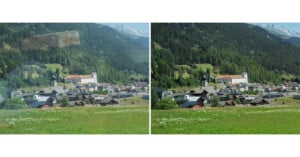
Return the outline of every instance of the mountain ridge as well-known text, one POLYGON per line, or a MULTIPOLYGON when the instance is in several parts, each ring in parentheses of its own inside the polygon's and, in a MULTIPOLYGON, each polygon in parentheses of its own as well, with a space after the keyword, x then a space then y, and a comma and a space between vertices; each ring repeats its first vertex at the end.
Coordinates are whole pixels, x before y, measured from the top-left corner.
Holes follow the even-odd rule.
POLYGON ((300 33, 295 31, 293 31, 283 26, 276 26, 273 24, 261 25, 263 24, 253 24, 258 26, 262 28, 263 28, 269 32, 281 38, 285 41, 289 43, 290 43, 295 46, 300 47, 300 33))
POLYGON ((267 30, 271 33, 275 34, 276 36, 276 34, 280 36, 282 36, 282 38, 286 38, 297 37, 299 38, 300 37, 300 33, 295 31, 291 30, 284 26, 277 26, 273 24, 269 24, 265 25, 257 24, 259 26, 267 30))

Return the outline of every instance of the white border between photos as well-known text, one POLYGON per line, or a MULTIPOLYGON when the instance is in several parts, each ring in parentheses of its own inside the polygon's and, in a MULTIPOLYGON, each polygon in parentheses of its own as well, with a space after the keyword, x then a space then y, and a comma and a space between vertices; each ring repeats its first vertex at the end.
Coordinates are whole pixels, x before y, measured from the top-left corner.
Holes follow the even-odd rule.
POLYGON ((151 121, 152 123, 151 115, 152 111, 151 110, 151 97, 152 99, 151 92, 152 88, 151 83, 151 23, 149 23, 149 135, 151 135, 151 121))
POLYGON ((265 0, 183 0, 117 0, 86 0, 82 1, 76 0, 71 1, 69 0, 45 0, 41 1, 35 0, 28 0, 24 1, 18 0, 9 0, 5 1, 1 1, 0 17, 0 21, 5 22, 84 22, 169 22, 295 22, 300 21, 298 0, 271 0, 273 1, 265 0))
POLYGON ((281 135, 271 135, 267 136, 261 135, 250 135, 246 136, 238 135, 213 135, 200 135, 196 136, 192 135, 173 135, 169 136, 163 135, 133 135, 129 136, 119 135, 44 135, 21 135, 19 136, 15 135, 13 136, 0 136, 1 140, 0 146, 1 148, 1 155, 5 156, 14 156, 21 157, 25 156, 34 157, 53 157, 57 156, 88 157, 97 157, 101 156, 116 157, 120 156, 137 157, 169 156, 176 157, 188 157, 211 156, 221 157, 225 156, 236 157, 250 157, 263 156, 270 157, 283 156, 294 157, 299 156, 299 136, 281 135))

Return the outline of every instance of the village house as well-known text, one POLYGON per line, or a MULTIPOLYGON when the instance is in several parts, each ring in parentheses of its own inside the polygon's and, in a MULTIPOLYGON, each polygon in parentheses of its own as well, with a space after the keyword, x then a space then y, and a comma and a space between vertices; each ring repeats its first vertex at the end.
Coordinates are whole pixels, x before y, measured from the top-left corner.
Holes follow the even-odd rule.
POLYGON ((300 99, 300 95, 293 95, 293 99, 300 99))
POLYGON ((157 95, 159 99, 164 99, 162 98, 169 97, 169 98, 173 97, 173 92, 172 91, 168 91, 162 88, 157 88, 156 87, 155 92, 157 95))
POLYGON ((84 84, 93 83, 97 84, 98 83, 97 80, 97 74, 96 72, 92 72, 91 75, 69 75, 65 77, 66 82, 72 83, 75 84, 84 84))
POLYGON ((248 84, 248 75, 246 71, 243 71, 241 75, 220 75, 216 77, 217 81, 225 84, 234 84, 243 83, 248 84))
POLYGON ((254 106, 259 105, 269 104, 271 103, 267 100, 263 98, 258 97, 258 98, 255 99, 250 102, 250 104, 254 106))

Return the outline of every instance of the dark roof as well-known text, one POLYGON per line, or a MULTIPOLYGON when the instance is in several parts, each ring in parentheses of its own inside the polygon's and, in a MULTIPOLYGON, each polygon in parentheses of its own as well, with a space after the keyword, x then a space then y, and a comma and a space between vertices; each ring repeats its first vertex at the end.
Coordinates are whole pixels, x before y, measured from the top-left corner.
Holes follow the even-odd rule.
POLYGON ((90 93, 88 91, 84 90, 80 90, 80 94, 85 95, 90 95, 90 93))
POLYGON ((300 95, 295 95, 294 94, 293 99, 300 99, 300 95))
POLYGON ((241 95, 241 93, 237 91, 234 91, 230 94, 235 95, 241 95))
POLYGON ((149 100, 150 96, 149 98, 149 94, 145 95, 142 95, 142 99, 144 99, 149 100))
POLYGON ((187 108, 187 107, 191 107, 199 103, 196 101, 188 101, 180 105, 180 107, 187 108))
POLYGON ((208 91, 206 90, 204 90, 200 93, 196 93, 195 91, 191 91, 190 94, 190 95, 197 96, 204 96, 208 94, 208 91))
POLYGON ((216 94, 221 95, 225 95, 227 93, 224 91, 220 91, 216 94))
POLYGON ((77 90, 71 89, 73 90, 69 90, 67 93, 67 95, 71 95, 76 94, 79 92, 77 90))
POLYGON ((29 107, 37 108, 42 106, 46 104, 48 104, 44 101, 39 101, 37 102, 36 102, 29 104, 29 107))
POLYGON ((268 104, 270 102, 268 101, 267 100, 260 97, 258 98, 257 98, 251 101, 250 103, 253 104, 260 104, 260 103, 264 104, 268 104))
POLYGON ((201 96, 203 94, 199 93, 190 93, 190 95, 195 96, 201 96))
POLYGON ((202 92, 204 94, 210 93, 208 91, 204 89, 202 92))

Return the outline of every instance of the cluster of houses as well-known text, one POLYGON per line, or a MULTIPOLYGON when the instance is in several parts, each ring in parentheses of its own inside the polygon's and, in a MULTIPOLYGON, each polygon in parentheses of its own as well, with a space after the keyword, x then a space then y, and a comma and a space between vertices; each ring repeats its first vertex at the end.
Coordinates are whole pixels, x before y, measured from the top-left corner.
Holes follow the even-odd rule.
POLYGON ((118 104, 120 101, 120 99, 136 96, 140 96, 145 99, 149 99, 148 88, 148 83, 144 82, 134 82, 130 85, 127 86, 123 85, 118 85, 107 83, 98 83, 97 78, 96 72, 93 72, 89 75, 69 75, 65 77, 67 84, 62 87, 57 85, 57 83, 53 83, 51 87, 35 92, 28 93, 24 93, 20 91, 11 91, 11 98, 17 97, 24 101, 29 107, 38 108, 42 108, 51 107, 55 105, 61 105, 62 101, 67 99, 69 104, 73 106, 83 106, 87 104, 92 104, 96 105, 98 104, 103 106, 107 105, 118 104))
POLYGON ((218 83, 214 86, 208 86, 205 80, 202 82, 202 86, 199 90, 196 89, 179 93, 174 93, 171 91, 167 91, 161 88, 156 88, 156 93, 160 99, 166 97, 172 98, 180 107, 189 108, 196 108, 201 107, 207 105, 212 105, 213 99, 218 99, 218 106, 233 106, 237 104, 250 104, 256 106, 256 105, 271 104, 273 99, 280 97, 292 96, 295 99, 300 99, 299 88, 300 90, 300 84, 296 82, 286 82, 279 86, 272 85, 258 84, 260 83, 249 84, 248 79, 248 75, 245 71, 240 75, 220 75, 216 78, 218 83))

